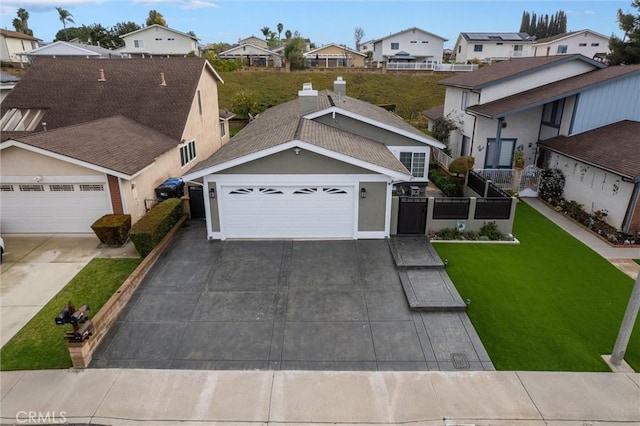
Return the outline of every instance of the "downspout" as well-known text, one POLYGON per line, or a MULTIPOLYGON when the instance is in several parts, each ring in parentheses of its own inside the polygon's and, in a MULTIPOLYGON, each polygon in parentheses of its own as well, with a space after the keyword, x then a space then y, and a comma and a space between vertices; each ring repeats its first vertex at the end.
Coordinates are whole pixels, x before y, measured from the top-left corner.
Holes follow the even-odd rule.
POLYGON ((501 146, 501 134, 502 126, 504 121, 504 117, 500 117, 499 119, 498 117, 498 122, 496 136, 496 143, 494 153, 494 160, 493 158, 494 164, 496 169, 499 168, 499 162, 501 146))
POLYGON ((630 228, 632 219, 634 215, 635 209, 639 201, 640 197, 640 176, 634 178, 634 188, 628 208, 623 222, 622 231, 628 235, 630 228))

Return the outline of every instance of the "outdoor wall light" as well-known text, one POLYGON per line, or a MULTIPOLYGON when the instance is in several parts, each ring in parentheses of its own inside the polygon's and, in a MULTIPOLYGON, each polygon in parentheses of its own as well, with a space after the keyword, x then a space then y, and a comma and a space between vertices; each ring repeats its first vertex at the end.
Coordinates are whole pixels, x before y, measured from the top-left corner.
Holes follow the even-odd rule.
POLYGON ((363 188, 365 187, 361 188, 360 193, 360 198, 365 199, 367 195, 367 192, 365 188, 363 188))
POLYGON ((216 198, 216 194, 215 187, 210 187, 209 190, 209 195, 210 199, 214 199, 216 198))
POLYGON ((298 155, 299 155, 299 154, 301 150, 300 148, 296 147, 294 149, 295 154, 298 155))

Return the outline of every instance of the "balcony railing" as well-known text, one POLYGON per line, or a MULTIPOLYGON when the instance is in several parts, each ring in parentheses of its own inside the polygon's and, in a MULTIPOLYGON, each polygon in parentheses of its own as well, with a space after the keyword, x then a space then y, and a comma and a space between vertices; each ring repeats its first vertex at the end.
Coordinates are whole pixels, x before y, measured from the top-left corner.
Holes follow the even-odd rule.
MULTIPOLYGON (((484 178, 489 180, 499 188, 505 190, 513 190, 515 186, 513 181, 515 173, 515 169, 474 169, 474 171, 484 178)), ((537 193, 542 170, 533 165, 528 165, 523 169, 520 177, 520 181, 518 185, 518 192, 529 190, 537 193)))
POLYGON ((453 72, 468 72, 473 71, 479 67, 475 64, 446 64, 431 62, 416 62, 412 63, 394 62, 387 63, 387 70, 417 70, 430 71, 453 72))
POLYGON ((450 165, 453 160, 453 159, 444 152, 438 149, 433 149, 432 151, 432 155, 434 159, 443 169, 448 170, 450 165))

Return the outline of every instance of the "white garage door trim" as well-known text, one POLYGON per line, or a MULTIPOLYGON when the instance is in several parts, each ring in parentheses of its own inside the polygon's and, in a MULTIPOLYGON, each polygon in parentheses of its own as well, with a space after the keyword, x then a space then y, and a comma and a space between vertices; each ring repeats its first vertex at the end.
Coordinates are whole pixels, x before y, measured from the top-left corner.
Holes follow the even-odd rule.
POLYGON ((1 204, 0 209, 0 230, 4 233, 92 233, 90 225, 97 219, 103 215, 112 212, 112 208, 108 185, 103 176, 87 177, 58 176, 46 177, 37 176, 27 180, 21 179, 11 182, 4 177, 0 187, 1 204))
MULTIPOLYGON (((358 190, 360 181, 389 181, 388 177, 381 175, 211 175, 205 177, 205 194, 209 194, 209 188, 214 186, 217 197, 220 232, 212 232, 210 204, 206 201, 205 206, 207 219, 208 237, 213 239, 244 238, 355 238, 364 236, 357 231, 359 195, 358 190), (313 219, 318 226, 306 228, 311 231, 304 236, 299 230, 289 232, 276 224, 273 228, 273 232, 258 232, 248 231, 244 236, 234 228, 238 222, 229 217, 240 212, 245 216, 240 220, 252 220, 252 216, 256 217, 259 211, 270 213, 274 217, 283 211, 277 211, 277 204, 270 204, 269 197, 280 197, 291 208, 296 209, 303 214, 317 214, 313 219), (246 188, 246 199, 245 208, 240 210, 240 201, 229 206, 230 190, 241 190, 246 188), (331 227, 327 226, 328 221, 323 219, 323 208, 326 204, 327 209, 336 208, 341 209, 344 214, 337 220, 333 215, 331 227), (307 196, 316 197, 308 203, 304 202, 296 206, 296 200, 307 196), (262 207, 252 209, 250 205, 262 207), (306 189, 307 194, 293 192, 304 192, 306 189), (283 194, 275 194, 278 190, 283 194)), ((299 216, 285 220, 295 220, 304 230, 304 222, 299 216)), ((367 237, 383 237, 385 233, 375 234, 367 237)), ((240 199, 243 194, 233 194, 240 199)))

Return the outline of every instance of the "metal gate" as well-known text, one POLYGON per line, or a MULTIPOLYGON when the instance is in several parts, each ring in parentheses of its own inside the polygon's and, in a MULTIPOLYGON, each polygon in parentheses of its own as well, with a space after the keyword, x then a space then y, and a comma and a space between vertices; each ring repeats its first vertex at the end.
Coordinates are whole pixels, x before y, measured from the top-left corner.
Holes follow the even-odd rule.
POLYGON ((417 234, 424 235, 426 228, 427 204, 427 198, 421 197, 400 197, 399 201, 398 224, 398 228, 397 233, 406 235, 409 234, 417 234))
POLYGON ((189 196, 189 202, 191 213, 191 218, 196 219, 205 218, 205 208, 203 194, 203 188, 199 186, 188 186, 189 196))

